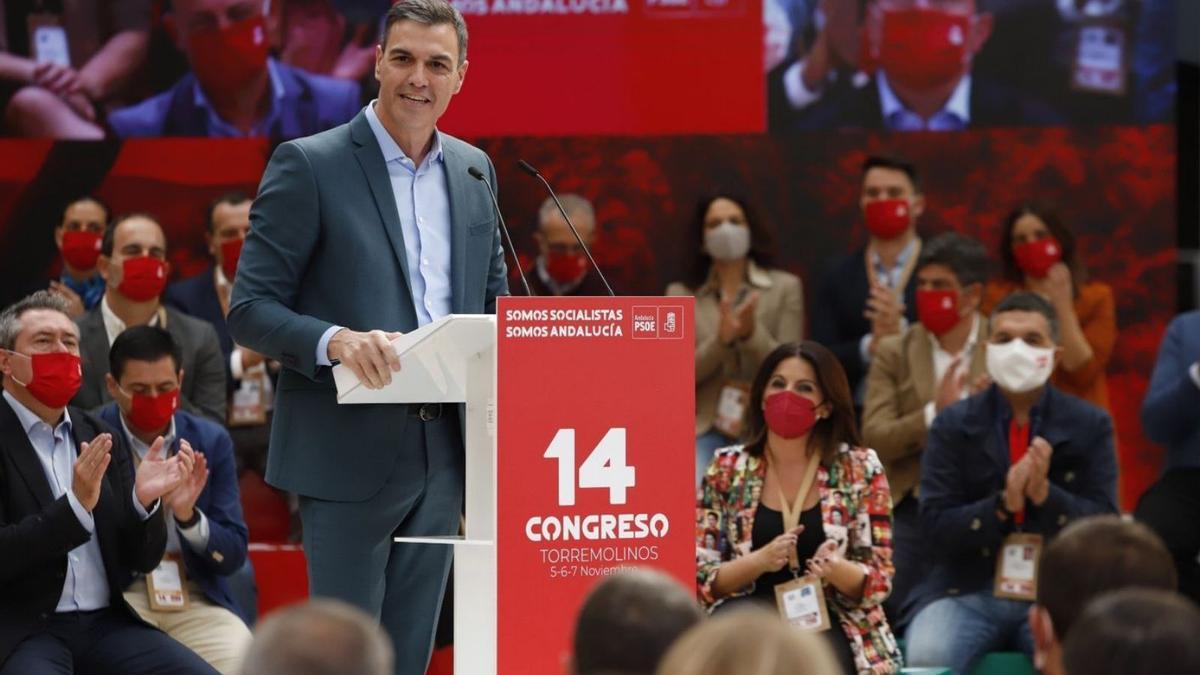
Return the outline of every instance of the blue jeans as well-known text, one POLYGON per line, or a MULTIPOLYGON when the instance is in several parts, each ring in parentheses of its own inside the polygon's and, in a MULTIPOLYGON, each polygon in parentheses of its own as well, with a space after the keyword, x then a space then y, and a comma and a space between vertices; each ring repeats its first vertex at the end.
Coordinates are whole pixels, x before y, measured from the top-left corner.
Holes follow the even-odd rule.
POLYGON ((714 454, 717 449, 731 445, 733 442, 714 428, 696 438, 696 460, 695 477, 697 489, 701 484, 702 479, 713 458, 714 454))
POLYGON ((1033 644, 1028 619, 1029 602, 995 598, 989 590, 961 596, 944 597, 924 607, 913 619, 907 631, 907 665, 914 667, 948 667, 957 675, 967 675, 988 652, 1010 649, 1020 650, 1032 659, 1033 644))

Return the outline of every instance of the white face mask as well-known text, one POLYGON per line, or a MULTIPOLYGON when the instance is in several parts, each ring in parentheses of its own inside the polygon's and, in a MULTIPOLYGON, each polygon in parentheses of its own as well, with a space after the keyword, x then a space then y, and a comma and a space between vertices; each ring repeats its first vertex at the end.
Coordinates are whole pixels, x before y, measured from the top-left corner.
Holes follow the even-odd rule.
POLYGON ((729 221, 725 221, 714 227, 706 230, 704 237, 705 251, 715 260, 728 261, 741 259, 747 255, 751 245, 749 228, 729 221))
POLYGON ((1004 344, 988 344, 986 350, 986 361, 988 374, 1002 389, 1011 393, 1024 393, 1042 386, 1047 382, 1054 369, 1054 348, 1040 348, 1032 346, 1020 339, 1014 339, 1004 344))

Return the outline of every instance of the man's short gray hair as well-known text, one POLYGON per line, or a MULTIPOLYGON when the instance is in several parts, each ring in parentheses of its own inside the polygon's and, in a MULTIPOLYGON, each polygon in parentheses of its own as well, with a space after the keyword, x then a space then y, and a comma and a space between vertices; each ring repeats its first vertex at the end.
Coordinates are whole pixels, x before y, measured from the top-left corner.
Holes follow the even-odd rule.
POLYGON ((0 314, 0 348, 11 350, 15 348, 16 341, 22 329, 20 319, 25 312, 36 310, 49 310, 61 312, 69 317, 68 310, 68 303, 63 297, 48 290, 40 290, 20 300, 6 308, 0 314))
MULTIPOLYGON (((594 208, 591 202, 583 196, 573 193, 566 193, 558 195, 563 207, 574 220, 585 218, 594 229, 596 222, 594 208)), ((539 225, 554 214, 558 213, 558 208, 551 197, 546 197, 539 209, 539 225)))
POLYGON ((399 21, 407 20, 428 26, 448 24, 454 26, 458 44, 458 67, 466 61, 468 44, 468 33, 465 20, 457 8, 447 0, 402 0, 390 8, 386 14, 383 35, 379 43, 385 48, 391 27, 399 21))
POLYGON ((390 640, 377 623, 360 610, 344 602, 330 599, 317 599, 278 611, 261 623, 244 660, 242 672, 248 675, 392 675, 394 655, 390 640))

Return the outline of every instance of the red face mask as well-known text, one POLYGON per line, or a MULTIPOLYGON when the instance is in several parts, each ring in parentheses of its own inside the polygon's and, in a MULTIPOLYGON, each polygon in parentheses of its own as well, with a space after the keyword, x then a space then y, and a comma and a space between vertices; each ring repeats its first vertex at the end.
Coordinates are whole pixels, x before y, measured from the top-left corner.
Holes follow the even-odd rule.
POLYGON ((958 305, 958 293, 953 290, 937 290, 919 289, 916 294, 918 320, 924 327, 936 336, 941 336, 954 327, 959 320, 958 305))
POLYGON ((224 241, 220 245, 222 259, 221 264, 223 273, 227 279, 232 280, 235 278, 238 262, 244 242, 243 238, 237 238, 224 241))
POLYGON ((123 277, 118 289, 121 293, 134 302, 145 302, 153 299, 161 295, 167 282, 166 263, 149 255, 125 259, 123 266, 123 277))
POLYGON ((265 17, 258 15, 233 24, 226 28, 200 31, 189 36, 188 45, 192 68, 206 95, 210 97, 217 97, 226 92, 236 91, 247 85, 267 67, 268 42, 266 38, 265 17))
POLYGON ((1014 257, 1019 268, 1028 275, 1037 278, 1042 278, 1046 277, 1051 267, 1062 260, 1062 247, 1053 236, 1016 245, 1013 248, 1014 257))
POLYGON ((30 382, 22 383, 14 377, 14 381, 26 388, 35 399, 52 409, 62 409, 80 389, 82 377, 80 356, 66 352, 53 352, 28 355, 21 355, 31 359, 32 375, 30 382))
POLYGON ((131 406, 127 416, 130 423, 140 431, 151 433, 162 430, 168 423, 178 407, 179 397, 179 390, 175 389, 155 396, 137 393, 131 394, 131 406))
POLYGON ((64 232, 62 244, 62 255, 65 261, 73 268, 77 270, 90 270, 95 267, 101 248, 101 235, 90 231, 77 230, 64 232))
POLYGON ((569 285, 580 280, 586 272, 588 264, 586 257, 581 253, 560 253, 553 251, 548 251, 546 259, 546 271, 553 280, 560 285, 569 285))
POLYGON ((773 394, 766 399, 764 414, 765 421, 769 429, 782 438, 789 439, 800 437, 812 429, 816 422, 815 404, 810 400, 790 390, 785 390, 773 394))
POLYGON ((930 9, 912 9, 884 12, 879 65, 884 69, 889 80, 908 88, 924 90, 947 84, 962 74, 966 58, 971 17, 930 9))
POLYGON ((885 240, 893 239, 903 234, 909 228, 911 221, 908 201, 904 199, 888 199, 869 202, 865 207, 864 216, 867 228, 873 236, 885 240))

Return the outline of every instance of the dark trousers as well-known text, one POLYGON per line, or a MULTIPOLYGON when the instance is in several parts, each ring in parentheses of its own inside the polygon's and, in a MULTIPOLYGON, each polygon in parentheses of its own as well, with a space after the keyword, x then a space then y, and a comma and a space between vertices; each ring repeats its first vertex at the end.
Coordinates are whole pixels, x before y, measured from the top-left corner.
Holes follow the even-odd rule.
POLYGON ((0 675, 174 675, 218 675, 216 671, 197 655, 164 633, 138 621, 124 611, 112 608, 94 611, 55 614, 49 620, 46 630, 20 642, 0 669, 0 675))
POLYGON ((393 543, 393 537, 443 536, 457 534, 463 501, 463 443, 455 404, 443 406, 443 417, 426 423, 410 416, 402 436, 395 439, 399 449, 378 448, 379 452, 395 452, 425 458, 424 472, 394 470, 380 491, 363 502, 336 502, 300 496, 300 510, 312 595, 342 599, 377 617, 394 642, 397 675, 424 675, 432 652, 435 629, 452 558, 451 545, 393 543))
POLYGON ((1200 553, 1200 469, 1178 469, 1168 471, 1142 495, 1135 511, 1135 519, 1147 525, 1161 537, 1174 558, 1179 577, 1180 592, 1200 604, 1200 562, 1196 559, 1200 553))
POLYGON ((897 635, 902 635, 919 607, 917 587, 930 571, 932 565, 930 557, 922 543, 918 501, 910 491, 893 509, 892 550, 895 571, 892 583, 892 591, 884 606, 889 623, 897 635))

